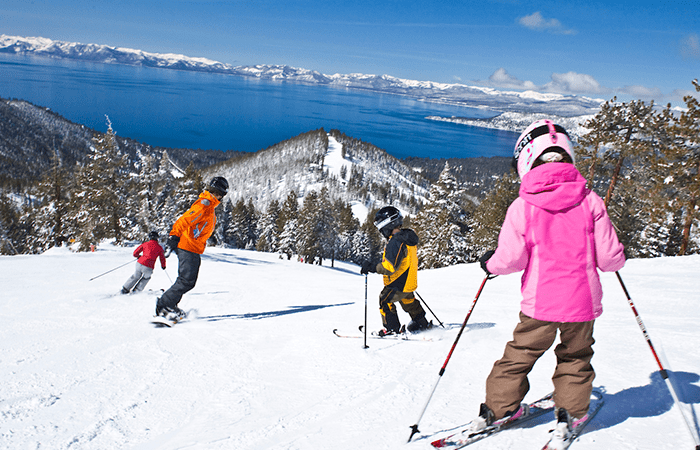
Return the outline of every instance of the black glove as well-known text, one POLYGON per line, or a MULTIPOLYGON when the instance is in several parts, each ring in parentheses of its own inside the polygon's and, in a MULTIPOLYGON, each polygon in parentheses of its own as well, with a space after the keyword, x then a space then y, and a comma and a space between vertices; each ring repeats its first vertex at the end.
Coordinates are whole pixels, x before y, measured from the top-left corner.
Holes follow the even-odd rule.
POLYGON ((491 250, 487 251, 484 255, 483 254, 479 260, 481 267, 486 273, 488 275, 492 275, 490 271, 487 268, 486 262, 494 255, 495 251, 491 250))
POLYGON ((179 237, 174 235, 170 235, 167 240, 165 246, 165 256, 166 258, 174 251, 177 255, 177 250, 180 238, 179 237))
POLYGON ((362 274, 375 273, 376 273, 376 264, 373 263, 369 261, 365 261, 362 265, 360 273, 362 274))

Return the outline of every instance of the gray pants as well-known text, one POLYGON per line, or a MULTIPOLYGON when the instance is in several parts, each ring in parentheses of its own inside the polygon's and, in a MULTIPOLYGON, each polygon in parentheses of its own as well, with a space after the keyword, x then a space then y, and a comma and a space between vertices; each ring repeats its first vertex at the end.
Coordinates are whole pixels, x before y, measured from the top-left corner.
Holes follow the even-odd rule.
POLYGON ((178 263, 178 276, 175 282, 159 299, 158 304, 163 307, 174 309, 178 304, 184 294, 192 289, 196 283, 201 262, 201 255, 181 249, 177 249, 178 263))
POLYGON ((143 265, 137 262, 136 265, 135 272, 126 282, 123 286, 124 290, 138 292, 143 291, 143 290, 150 280, 153 272, 153 269, 143 265))

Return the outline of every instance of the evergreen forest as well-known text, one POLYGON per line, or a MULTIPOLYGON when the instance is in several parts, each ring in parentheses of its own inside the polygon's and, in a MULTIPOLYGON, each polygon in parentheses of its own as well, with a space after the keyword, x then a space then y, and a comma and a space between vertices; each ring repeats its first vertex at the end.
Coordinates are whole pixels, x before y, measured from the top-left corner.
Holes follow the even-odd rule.
MULTIPOLYGON (((61 144, 74 150, 69 156, 43 145, 44 160, 31 164, 4 159, 0 200, 0 253, 4 255, 35 254, 56 246, 69 246, 76 251, 88 251, 97 243, 108 241, 120 246, 142 241, 153 229, 166 236, 175 220, 196 200, 211 176, 222 174, 232 187, 217 211, 217 228, 208 245, 277 253, 283 258, 296 258, 310 264, 332 264, 336 259, 360 264, 380 258, 384 240, 371 223, 377 209, 391 203, 406 213, 405 226, 414 228, 420 237, 419 254, 420 268, 434 268, 475 261, 485 252, 494 248, 507 207, 518 196, 519 178, 501 159, 474 161, 470 167, 461 161, 399 161, 378 148, 335 131, 314 130, 254 154, 210 155, 207 164, 178 164, 169 151, 147 151, 117 138, 109 119, 107 133, 90 132, 88 145, 76 137, 76 127, 61 144), (324 158, 332 140, 341 144, 346 167, 333 174, 324 158), (357 217, 353 211, 359 204, 368 217, 357 217), (42 168, 26 176, 31 167, 42 168)), ((604 103, 594 117, 580 125, 588 131, 575 141, 576 166, 604 201, 629 258, 644 258, 691 254, 699 252, 700 140, 700 107, 697 96, 687 96, 682 111, 641 101, 620 102, 614 98, 604 103)), ((19 140, 18 148, 30 148, 33 142, 19 140)), ((700 84, 694 79, 694 89, 700 93, 700 84)), ((0 129, 5 142, 7 132, 0 129)))

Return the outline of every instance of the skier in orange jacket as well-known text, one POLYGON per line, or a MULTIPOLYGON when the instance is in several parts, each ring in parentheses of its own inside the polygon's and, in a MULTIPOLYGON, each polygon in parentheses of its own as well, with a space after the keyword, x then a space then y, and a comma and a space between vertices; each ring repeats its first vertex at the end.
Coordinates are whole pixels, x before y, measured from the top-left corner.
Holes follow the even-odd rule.
POLYGON ((227 193, 229 185, 226 179, 222 177, 214 177, 195 203, 174 223, 166 244, 166 258, 172 251, 178 255, 178 276, 175 282, 156 302, 156 315, 172 320, 178 320, 185 317, 185 313, 177 306, 183 295, 195 286, 198 276, 201 260, 201 256, 206 246, 206 242, 213 232, 216 225, 215 209, 227 193))

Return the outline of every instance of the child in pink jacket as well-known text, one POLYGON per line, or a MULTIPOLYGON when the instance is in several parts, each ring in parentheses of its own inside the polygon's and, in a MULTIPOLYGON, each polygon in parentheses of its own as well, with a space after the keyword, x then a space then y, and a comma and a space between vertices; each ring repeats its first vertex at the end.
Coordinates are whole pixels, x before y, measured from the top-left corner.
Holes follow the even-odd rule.
POLYGON ((602 312, 602 289, 597 270, 616 271, 624 266, 625 257, 602 200, 597 194, 586 188, 586 181, 573 164, 574 154, 569 136, 563 128, 548 120, 539 120, 530 125, 519 137, 514 152, 514 162, 521 180, 519 196, 509 207, 499 236, 497 249, 486 253, 480 260, 482 268, 489 274, 502 275, 523 271, 521 286, 522 296, 520 322, 515 329, 512 341, 507 343, 503 357, 495 363, 486 383, 486 400, 481 406, 479 418, 471 423, 475 431, 505 416, 523 413, 521 403, 529 388, 527 376, 538 358, 551 347, 559 331, 561 342, 554 349, 558 364, 552 377, 558 422, 566 421, 568 430, 587 414, 595 373, 591 365, 594 321, 602 312))

